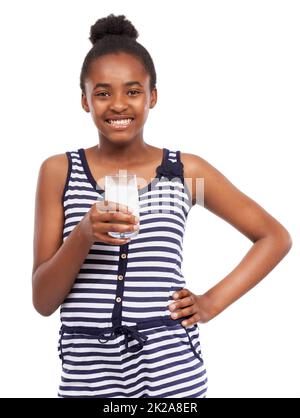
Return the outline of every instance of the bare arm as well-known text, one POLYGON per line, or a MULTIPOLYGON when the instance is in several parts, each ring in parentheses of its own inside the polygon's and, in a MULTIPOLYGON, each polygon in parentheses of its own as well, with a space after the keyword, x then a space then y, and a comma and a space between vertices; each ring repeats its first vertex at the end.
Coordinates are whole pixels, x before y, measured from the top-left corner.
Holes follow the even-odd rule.
POLYGON ((289 251, 292 245, 292 240, 287 230, 258 204, 239 190, 223 175, 205 160, 192 154, 184 154, 183 163, 188 167, 184 176, 192 178, 192 191, 193 201, 200 204, 202 198, 196 194, 196 178, 204 178, 204 207, 229 223, 254 243, 239 264, 225 277, 203 295, 196 297, 184 289, 178 293, 182 301, 176 302, 176 308, 182 307, 180 316, 195 314, 188 320, 187 325, 196 322, 206 322, 217 315, 257 284, 274 268, 289 251))
POLYGON ((71 289, 77 274, 89 252, 90 248, 95 240, 116 245, 124 244, 127 240, 119 240, 108 236, 106 231, 123 231, 132 230, 132 226, 114 224, 110 226, 108 222, 112 219, 120 219, 134 224, 133 216, 117 213, 99 212, 94 204, 83 219, 79 222, 63 243, 62 237, 64 218, 63 208, 61 200, 68 169, 68 163, 66 154, 52 156, 44 161, 40 169, 36 193, 35 212, 34 248, 34 260, 32 274, 32 287, 33 305, 39 313, 45 316, 51 315, 60 305, 69 293, 71 289))
POLYGON ((82 233, 79 225, 77 225, 63 245, 62 236, 64 216, 61 200, 63 189, 66 179, 68 167, 67 155, 56 155, 44 161, 40 169, 36 193, 35 212, 34 249, 34 259, 32 275, 33 304, 37 311, 43 315, 47 316, 54 312, 64 299, 71 289, 75 277, 90 248, 91 244, 82 233))

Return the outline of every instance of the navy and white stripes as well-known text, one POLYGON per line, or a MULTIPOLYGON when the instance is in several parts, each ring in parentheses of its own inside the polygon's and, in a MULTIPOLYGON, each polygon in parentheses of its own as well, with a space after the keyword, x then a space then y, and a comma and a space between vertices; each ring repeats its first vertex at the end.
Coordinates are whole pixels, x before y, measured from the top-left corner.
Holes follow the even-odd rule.
MULTIPOLYGON (((140 231, 127 245, 115 246, 96 241, 92 246, 76 277, 73 287, 61 307, 62 328, 60 338, 59 350, 63 363, 59 397, 202 397, 206 396, 207 378, 200 347, 198 325, 184 327, 177 321, 170 319, 169 304, 173 301, 172 294, 186 285, 181 269, 185 223, 192 204, 189 190, 182 181, 183 174, 171 179, 169 175, 172 164, 180 161, 180 153, 164 149, 160 170, 151 182, 139 190, 140 208, 140 231), (106 341, 98 337, 103 330, 108 330, 106 341), (166 176, 162 171, 166 166, 166 176)), ((63 236, 64 241, 96 200, 104 199, 104 192, 97 184, 91 173, 83 149, 68 152, 69 168, 63 198, 65 221, 63 236)))

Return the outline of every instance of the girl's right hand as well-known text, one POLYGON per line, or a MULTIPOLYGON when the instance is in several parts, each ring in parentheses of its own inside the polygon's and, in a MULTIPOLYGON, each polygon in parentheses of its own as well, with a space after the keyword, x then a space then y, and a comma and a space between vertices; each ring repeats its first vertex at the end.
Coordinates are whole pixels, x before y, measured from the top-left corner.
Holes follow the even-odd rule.
POLYGON ((81 221, 81 225, 83 233, 92 244, 96 241, 100 241, 108 244, 117 245, 122 245, 130 241, 130 238, 122 239, 115 238, 109 235, 108 232, 131 232, 135 231, 134 226, 139 226, 139 219, 133 215, 127 206, 117 203, 104 200, 106 201, 98 201, 94 204, 81 221), (121 223, 110 223, 115 222, 119 222, 121 223))

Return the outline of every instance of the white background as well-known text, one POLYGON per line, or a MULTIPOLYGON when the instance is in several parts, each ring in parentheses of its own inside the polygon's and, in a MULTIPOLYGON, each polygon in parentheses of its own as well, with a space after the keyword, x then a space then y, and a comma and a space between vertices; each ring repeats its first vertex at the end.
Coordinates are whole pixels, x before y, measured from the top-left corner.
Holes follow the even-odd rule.
MULTIPOLYGON (((200 328, 201 343, 207 366, 209 381, 208 397, 300 397, 299 338, 299 154, 297 150, 299 140, 300 74, 299 48, 300 32, 300 9, 298 1, 173 1, 148 2, 132 1, 11 1, 1 2, 0 18, 1 60, 1 261, 1 362, 0 397, 56 397, 60 374, 60 361, 57 356, 59 317, 58 312, 47 318, 40 316, 31 304, 31 276, 35 189, 39 168, 43 160, 51 155, 97 144, 98 136, 90 115, 83 111, 80 104, 79 74, 83 60, 91 45, 88 39, 90 27, 96 20, 111 13, 124 14, 136 27, 140 35, 138 39, 152 55, 157 71, 158 104, 150 112, 145 127, 145 141, 153 145, 195 154, 205 158, 245 193, 254 199, 282 223, 292 235, 294 245, 285 259, 256 287, 217 317, 200 328)), ((203 293, 230 272, 253 244, 231 226, 202 207, 198 205, 190 212, 185 235, 183 272, 189 289, 198 294, 203 293)))

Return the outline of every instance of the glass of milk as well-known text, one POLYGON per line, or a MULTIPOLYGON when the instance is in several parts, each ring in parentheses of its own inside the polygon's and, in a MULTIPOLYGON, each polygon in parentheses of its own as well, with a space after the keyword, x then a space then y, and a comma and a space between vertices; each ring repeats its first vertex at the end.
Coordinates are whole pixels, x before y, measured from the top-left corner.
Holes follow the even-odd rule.
MULTIPOLYGON (((136 174, 128 173, 127 170, 121 170, 116 174, 105 175, 105 200, 125 205, 132 211, 132 214, 139 218, 139 197, 136 174)), ((117 232, 108 232, 109 235, 115 238, 134 238, 139 232, 139 228, 137 231, 117 232)), ((128 223, 119 221, 111 221, 110 223, 124 224, 128 225, 128 223)))

